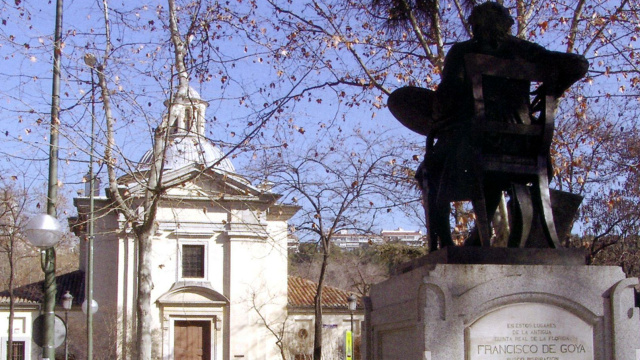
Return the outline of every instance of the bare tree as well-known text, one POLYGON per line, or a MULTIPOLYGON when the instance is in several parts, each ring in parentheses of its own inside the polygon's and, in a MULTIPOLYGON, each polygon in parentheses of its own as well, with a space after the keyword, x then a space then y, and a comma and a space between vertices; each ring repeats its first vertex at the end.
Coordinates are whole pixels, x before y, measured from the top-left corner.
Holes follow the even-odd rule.
MULTIPOLYGON (((619 136, 633 133, 637 127, 634 120, 638 112, 633 99, 638 93, 638 68, 633 59, 639 56, 637 49, 627 45, 638 37, 638 29, 633 24, 639 18, 637 1, 620 0, 603 7, 589 1, 575 0, 568 3, 515 0, 502 2, 512 13, 516 22, 514 35, 555 49, 583 54, 589 59, 591 66, 589 77, 565 95, 558 112, 558 123, 553 152, 555 167, 555 188, 574 191, 586 197, 585 202, 604 210, 615 195, 600 197, 603 188, 617 188, 616 181, 633 176, 632 167, 614 166, 625 162, 617 153, 619 136)), ((337 2, 326 0, 314 0, 307 6, 292 6, 282 1, 272 1, 280 30, 286 33, 288 42, 297 45, 286 58, 281 58, 281 66, 297 64, 303 59, 312 59, 314 64, 325 64, 316 71, 334 80, 331 86, 345 92, 344 103, 353 107, 371 106, 374 111, 385 104, 383 96, 398 86, 415 85, 432 88, 437 84, 445 49, 454 42, 469 39, 470 31, 466 18, 473 2, 453 0, 445 1, 388 0, 337 2), (328 45, 319 52, 305 43, 323 43, 328 45), (358 88, 359 93, 347 88, 358 88)), ((587 213, 583 212, 578 220, 585 235, 595 233, 592 222, 585 222, 587 213)), ((461 225, 474 223, 464 219, 461 225)))
POLYGON ((281 319, 269 319, 268 314, 265 308, 269 306, 268 300, 267 302, 258 300, 257 292, 251 293, 251 307, 257 314, 262 324, 275 339, 275 343, 279 350, 282 360, 287 360, 286 346, 285 341, 287 322, 288 316, 281 319))
MULTIPOLYGON (((371 285, 378 283, 388 278, 391 266, 387 265, 387 260, 379 256, 379 248, 385 246, 372 244, 364 248, 346 251, 341 249, 334 245, 331 251, 333 256, 327 267, 325 278, 325 284, 364 296, 368 296, 371 285)), ((289 254, 289 275, 297 276, 307 279, 318 279, 323 258, 321 252, 317 251, 316 243, 302 243, 298 253, 289 254)), ((424 250, 419 254, 424 255, 424 250)))
MULTIPOLYGON (((145 176, 141 181, 143 185, 142 204, 135 204, 128 194, 121 193, 117 173, 115 150, 115 119, 112 109, 112 102, 106 72, 107 65, 111 55, 111 40, 108 1, 104 0, 103 5, 105 27, 106 47, 100 64, 89 54, 88 65, 94 67, 97 72, 106 122, 106 142, 103 162, 107 165, 109 193, 114 205, 125 217, 132 226, 138 246, 137 261, 138 265, 137 282, 138 293, 136 299, 137 328, 136 355, 138 359, 152 359, 152 350, 151 291, 153 287, 151 263, 151 240, 157 229, 156 215, 161 197, 166 190, 162 182, 165 152, 168 145, 168 128, 159 126, 154 135, 152 160, 145 176), (138 205, 142 210, 141 215, 137 210, 138 205)), ((168 111, 171 113, 171 107, 175 101, 190 102, 189 80, 184 61, 186 50, 184 42, 178 31, 177 25, 175 4, 173 0, 168 0, 169 8, 169 30, 171 41, 174 45, 175 67, 178 83, 176 91, 172 92, 168 111)))
POLYGON ((15 302, 14 290, 15 286, 15 270, 19 255, 25 252, 25 242, 21 235, 21 232, 24 221, 24 207, 27 197, 23 194, 19 194, 14 188, 5 187, 0 190, 0 251, 5 253, 9 269, 8 280, 9 304, 9 317, 7 333, 8 334, 7 349, 7 359, 13 359, 13 329, 15 302))
MULTIPOLYGON (((190 74, 196 70, 186 68, 189 55, 189 39, 185 39, 180 32, 177 14, 179 9, 174 0, 168 0, 168 28, 174 56, 173 66, 174 71, 169 82, 173 86, 173 77, 177 78, 177 88, 171 87, 166 119, 153 132, 154 136, 151 159, 144 171, 134 170, 129 172, 140 190, 136 193, 121 190, 121 182, 118 177, 118 171, 122 170, 118 163, 118 154, 116 144, 116 122, 108 76, 108 67, 112 52, 108 2, 103 0, 103 14, 105 26, 105 48, 101 61, 94 60, 89 54, 87 64, 95 69, 99 80, 98 85, 101 91, 101 98, 106 121, 104 157, 103 161, 107 168, 109 196, 115 209, 123 215, 132 228, 138 247, 137 259, 136 334, 136 355, 138 359, 150 359, 152 355, 151 291, 153 287, 151 251, 152 239, 158 227, 156 219, 159 204, 168 188, 181 184, 166 185, 163 180, 166 152, 172 141, 170 136, 174 127, 184 130, 185 126, 183 117, 185 113, 183 107, 188 107, 197 101, 190 86, 190 74)), ((225 157, 247 143, 256 136, 257 131, 246 133, 243 139, 230 149, 225 157)), ((219 164, 224 158, 213 164, 209 164, 201 169, 201 173, 219 164)), ((194 17, 188 31, 201 21, 194 17)), ((184 179, 182 183, 197 178, 198 173, 184 179)), ((265 114, 264 121, 277 112, 273 111, 265 114)), ((194 127, 187 131, 197 131, 194 127)), ((198 141, 208 141, 199 137, 198 141)))
POLYGON ((292 201, 302 206, 302 211, 297 218, 296 231, 308 240, 317 242, 322 259, 317 284, 317 289, 314 299, 315 324, 313 357, 318 360, 322 358, 322 292, 331 255, 331 244, 335 235, 342 230, 357 230, 361 232, 372 232, 378 214, 387 210, 386 183, 397 154, 394 150, 389 148, 381 152, 373 145, 386 144, 388 139, 372 134, 357 134, 347 138, 338 140, 328 147, 314 146, 296 155, 290 155, 276 163, 272 163, 269 169, 268 179, 292 201), (350 144, 349 151, 339 144, 345 140, 350 144))
MULTIPOLYGON (((88 151, 83 119, 87 109, 86 70, 81 60, 87 50, 103 52, 96 67, 107 124, 100 126, 102 161, 109 173, 109 195, 134 228, 134 233, 143 238, 153 230, 155 207, 164 190, 162 179, 162 155, 167 135, 160 125, 161 99, 185 94, 185 78, 217 91, 213 97, 222 114, 217 117, 217 128, 209 133, 232 157, 247 149, 247 162, 263 153, 295 164, 287 170, 314 164, 291 153, 314 141, 340 137, 345 128, 375 129, 387 125, 379 114, 384 112, 385 96, 398 86, 413 85, 433 88, 437 84, 446 47, 469 36, 465 7, 461 1, 375 1, 383 7, 370 7, 371 1, 311 0, 303 3, 280 0, 265 2, 211 3, 183 1, 168 10, 162 6, 131 5, 109 10, 107 0, 99 3, 105 22, 99 26, 91 21, 68 23, 65 38, 61 125, 62 157, 69 165, 59 185, 68 192, 78 184, 68 181, 78 174, 76 161, 88 151), (117 186, 118 175, 135 173, 137 163, 124 154, 153 142, 154 163, 144 174, 141 212, 133 214, 133 200, 117 186), (402 20, 406 26, 392 31, 385 24, 390 18, 389 4, 408 11, 402 20), (147 133, 147 142, 125 142, 122 137, 147 133), (297 136, 284 139, 279 132, 292 131, 297 136), (428 12, 421 12, 424 4, 433 4, 428 12), (112 37, 111 26, 117 29, 112 37)), ((586 205, 578 220, 584 240, 596 239, 594 251, 601 248, 602 240, 627 242, 633 229, 634 206, 640 194, 632 180, 638 176, 634 148, 640 73, 635 59, 640 57, 636 45, 640 5, 637 0, 619 0, 603 4, 588 0, 548 1, 504 0, 517 19, 516 35, 554 48, 584 54, 592 64, 589 78, 566 95, 559 110, 554 153, 555 187, 584 194, 586 205)), ((14 170, 27 162, 35 164, 47 157, 41 137, 49 131, 44 120, 49 105, 39 97, 49 89, 48 78, 31 65, 50 56, 49 28, 37 35, 4 27, 0 34, 3 58, 20 66, 8 66, 0 76, 12 89, 3 92, 2 113, 13 120, 1 123, 3 168, 11 176, 43 176, 38 170, 22 174, 14 170)), ((23 1, 5 5, 8 15, 3 22, 37 28, 39 24, 33 14, 48 13, 39 8, 50 5, 23 1)), ((349 228, 346 223, 333 227, 328 217, 339 215, 342 202, 329 204, 336 211, 300 224, 314 231, 321 246, 332 229, 349 228), (320 233, 310 226, 314 220, 326 229, 320 233)), ((417 191, 403 191, 393 205, 416 204, 417 191)), ((318 154, 337 153, 351 146, 345 141, 332 151, 326 145, 318 154)), ((415 143, 408 156, 420 156, 421 139, 408 138, 415 143)), ((391 184, 411 178, 411 172, 403 170, 398 178, 385 178, 391 184)), ((333 184, 322 169, 317 180, 333 184)), ((385 210, 381 207, 367 213, 378 217, 385 210)), ((150 283, 144 270, 140 275, 143 286, 150 283)), ((309 196, 309 205, 317 202, 315 197, 309 196)), ((362 224, 350 228, 368 228, 362 224)), ((350 190, 355 194, 359 183, 350 190)))

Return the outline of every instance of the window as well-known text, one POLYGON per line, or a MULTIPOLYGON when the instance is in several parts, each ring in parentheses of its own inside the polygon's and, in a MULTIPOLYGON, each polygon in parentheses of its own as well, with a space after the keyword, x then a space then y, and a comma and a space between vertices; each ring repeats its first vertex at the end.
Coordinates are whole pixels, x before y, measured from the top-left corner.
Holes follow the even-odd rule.
MULTIPOLYGON (((13 355, 11 359, 9 360, 24 360, 25 358, 25 341, 13 341, 12 346, 13 351, 13 355)), ((7 341, 7 355, 9 348, 8 350, 9 345, 7 341)))
POLYGON ((182 278, 205 278, 205 245, 182 245, 182 278))
POLYGON ((306 329, 302 328, 303 329, 299 329, 298 334, 298 336, 299 338, 304 340, 304 339, 308 338, 309 333, 308 332, 306 329))

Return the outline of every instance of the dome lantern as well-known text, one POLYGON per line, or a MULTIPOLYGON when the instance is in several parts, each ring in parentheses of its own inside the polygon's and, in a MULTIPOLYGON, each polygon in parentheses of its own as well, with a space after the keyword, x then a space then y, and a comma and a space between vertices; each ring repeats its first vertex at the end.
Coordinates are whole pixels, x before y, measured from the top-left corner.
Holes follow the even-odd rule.
MULTIPOLYGON (((224 158, 225 154, 205 137, 206 110, 208 103, 200 98, 200 94, 190 86, 186 96, 179 94, 174 95, 163 103, 168 109, 161 126, 169 131, 169 143, 165 153, 164 170, 175 170, 187 166, 197 164, 206 167, 214 166, 215 168, 230 172, 235 172, 235 168, 228 158, 224 158)), ((153 160, 153 150, 149 150, 142 157, 138 166, 139 170, 148 170, 153 160)))

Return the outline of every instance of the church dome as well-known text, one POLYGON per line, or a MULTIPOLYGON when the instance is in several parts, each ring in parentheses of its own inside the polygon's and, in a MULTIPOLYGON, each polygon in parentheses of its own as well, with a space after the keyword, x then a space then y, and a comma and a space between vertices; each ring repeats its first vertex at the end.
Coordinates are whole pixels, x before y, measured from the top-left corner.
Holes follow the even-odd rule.
MULTIPOLYGON (((215 168, 229 172, 235 172, 235 168, 229 159, 224 157, 224 153, 205 137, 205 113, 208 103, 200 98, 200 94, 190 86, 186 96, 179 94, 164 102, 169 110, 161 125, 169 134, 169 143, 165 153, 164 170, 174 170, 191 165, 201 165, 205 167, 215 166, 215 168)), ((153 150, 148 150, 140 160, 139 170, 148 170, 153 160, 153 150)))
MULTIPOLYGON (((165 153, 164 170, 175 170, 190 165, 197 164, 209 167, 215 164, 215 168, 229 172, 236 172, 232 162, 227 158, 223 158, 224 154, 221 150, 206 139, 191 135, 183 136, 176 136, 174 135, 170 137, 170 143, 167 148, 165 153)), ((140 160, 140 169, 148 169, 153 161, 153 151, 149 149, 140 160)))

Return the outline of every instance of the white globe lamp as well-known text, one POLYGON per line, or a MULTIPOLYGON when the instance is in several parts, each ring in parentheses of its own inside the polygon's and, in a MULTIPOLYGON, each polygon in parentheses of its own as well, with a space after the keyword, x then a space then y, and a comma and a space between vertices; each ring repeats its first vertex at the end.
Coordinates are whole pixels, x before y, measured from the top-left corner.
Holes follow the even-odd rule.
POLYGON ((53 216, 46 214, 39 214, 30 219, 26 225, 24 230, 24 234, 31 244, 37 247, 45 249, 55 246, 60 240, 63 234, 62 227, 59 221, 53 216))
MULTIPOLYGON (((98 302, 94 299, 92 299, 91 312, 93 314, 94 314, 98 311, 99 305, 98 307, 98 302)), ((88 312, 88 303, 86 299, 85 299, 82 304, 81 306, 83 313, 87 314, 88 312)))

